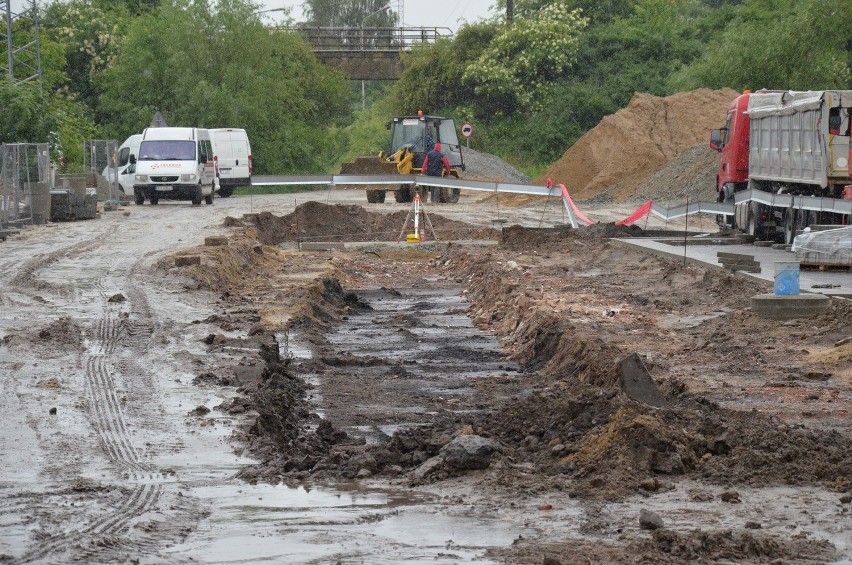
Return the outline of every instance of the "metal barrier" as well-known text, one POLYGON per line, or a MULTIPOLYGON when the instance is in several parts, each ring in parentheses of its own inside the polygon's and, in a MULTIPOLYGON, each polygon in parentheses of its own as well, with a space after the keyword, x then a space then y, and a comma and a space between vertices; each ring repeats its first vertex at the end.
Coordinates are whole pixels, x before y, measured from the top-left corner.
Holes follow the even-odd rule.
MULTIPOLYGON (((574 215, 568 202, 562 195, 558 184, 551 187, 477 181, 447 177, 425 177, 421 175, 315 175, 311 176, 255 176, 251 184, 261 186, 288 185, 311 185, 324 184, 333 189, 336 184, 357 185, 383 185, 418 184, 496 193, 509 193, 546 196, 560 195, 571 223, 575 228, 574 215)), ((774 194, 757 190, 749 190, 736 193, 734 203, 696 202, 668 207, 653 203, 649 212, 667 221, 685 216, 702 213, 726 216, 734 216, 736 204, 752 201, 780 208, 790 208, 847 214, 852 214, 852 200, 774 194)))
POLYGON ((49 148, 47 143, 33 144, 22 143, 18 144, 0 144, 0 226, 5 227, 20 224, 45 224, 50 216, 50 165, 49 148))
POLYGON ((98 193, 98 200, 114 203, 119 202, 119 195, 117 158, 118 142, 114 140, 85 140, 84 145, 84 157, 83 171, 88 173, 94 178, 98 193))

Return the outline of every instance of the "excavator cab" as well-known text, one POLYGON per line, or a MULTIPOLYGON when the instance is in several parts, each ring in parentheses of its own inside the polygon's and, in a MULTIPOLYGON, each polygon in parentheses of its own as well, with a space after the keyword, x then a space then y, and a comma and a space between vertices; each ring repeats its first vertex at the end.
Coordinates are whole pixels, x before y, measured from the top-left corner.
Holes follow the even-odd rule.
MULTIPOLYGON (((436 143, 441 143, 443 152, 451 167, 451 175, 458 178, 465 167, 456 129, 454 119, 435 116, 428 116, 418 113, 418 115, 395 117, 387 123, 387 128, 392 132, 388 152, 380 151, 377 157, 357 157, 353 163, 344 163, 341 168, 341 174, 400 174, 404 175, 421 174, 423 163, 428 152, 432 150, 436 143)), ((415 186, 407 183, 401 185, 392 191, 397 202, 412 202, 414 196, 415 186)), ((381 203, 385 201, 386 185, 371 185, 366 189, 368 203, 381 203)), ((440 191, 440 201, 446 203, 458 203, 460 193, 459 189, 442 187, 440 191)))
POLYGON ((434 116, 417 115, 413 116, 396 117, 386 125, 391 131, 391 139, 387 155, 393 156, 402 150, 406 150, 413 155, 412 164, 418 174, 426 154, 434 148, 435 143, 441 143, 443 152, 447 157, 451 167, 464 170, 464 164, 461 147, 453 119, 434 116))

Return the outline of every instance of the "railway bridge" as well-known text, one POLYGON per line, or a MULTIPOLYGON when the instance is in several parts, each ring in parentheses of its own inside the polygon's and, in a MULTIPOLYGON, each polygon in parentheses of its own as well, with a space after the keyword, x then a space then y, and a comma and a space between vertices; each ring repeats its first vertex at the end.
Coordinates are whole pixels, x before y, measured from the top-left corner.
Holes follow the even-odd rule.
POLYGON ((297 26, 275 28, 281 31, 297 32, 302 34, 311 45, 316 56, 326 64, 340 69, 349 80, 398 80, 401 73, 400 57, 403 52, 409 52, 418 44, 433 43, 443 38, 451 39, 453 35, 451 28, 439 27, 306 27, 297 26))

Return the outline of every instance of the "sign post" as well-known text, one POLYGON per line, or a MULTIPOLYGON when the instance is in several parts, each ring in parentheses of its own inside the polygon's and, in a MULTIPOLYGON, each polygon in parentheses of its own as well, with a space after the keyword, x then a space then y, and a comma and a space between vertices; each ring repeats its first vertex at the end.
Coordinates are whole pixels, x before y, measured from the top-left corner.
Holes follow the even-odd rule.
POLYGON ((461 127, 461 132, 462 136, 466 138, 466 145, 469 150, 469 141, 473 134, 474 129, 472 124, 468 122, 464 122, 461 127))

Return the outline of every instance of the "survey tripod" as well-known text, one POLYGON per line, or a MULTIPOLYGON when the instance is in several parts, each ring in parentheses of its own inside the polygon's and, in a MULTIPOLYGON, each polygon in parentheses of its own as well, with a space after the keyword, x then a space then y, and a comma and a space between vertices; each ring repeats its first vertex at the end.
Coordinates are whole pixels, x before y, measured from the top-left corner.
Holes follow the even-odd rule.
POLYGON ((438 238, 421 198, 420 194, 420 190, 416 190, 412 201, 412 205, 409 211, 399 236, 397 243, 401 241, 410 222, 413 218, 413 233, 406 235, 406 240, 410 243, 422 243, 425 238, 425 228, 427 225, 433 239, 438 242, 438 238), (421 224, 420 216, 423 215, 423 223, 421 224))

